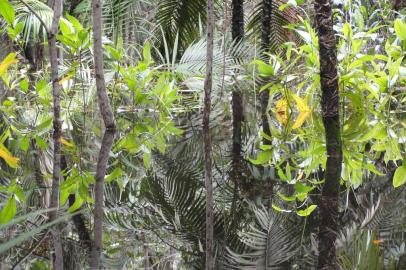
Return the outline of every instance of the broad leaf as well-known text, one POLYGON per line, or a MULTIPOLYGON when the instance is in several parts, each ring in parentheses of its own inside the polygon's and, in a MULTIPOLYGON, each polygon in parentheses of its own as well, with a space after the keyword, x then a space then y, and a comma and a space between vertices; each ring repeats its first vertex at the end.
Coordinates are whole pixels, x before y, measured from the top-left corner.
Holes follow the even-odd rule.
POLYGON ((398 167, 396 171, 395 172, 393 179, 393 186, 396 188, 406 183, 406 164, 404 161, 404 164, 402 166, 398 167))
POLYGON ((17 209, 16 200, 14 196, 11 196, 8 200, 4 207, 2 209, 0 213, 0 224, 4 224, 11 220, 15 215, 17 211, 17 209))

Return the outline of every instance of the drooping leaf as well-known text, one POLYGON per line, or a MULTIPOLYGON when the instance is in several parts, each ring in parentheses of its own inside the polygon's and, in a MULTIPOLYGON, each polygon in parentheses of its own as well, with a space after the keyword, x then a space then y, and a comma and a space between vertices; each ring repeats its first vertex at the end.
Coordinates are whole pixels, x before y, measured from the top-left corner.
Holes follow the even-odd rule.
POLYGON ((14 196, 11 196, 8 200, 6 204, 5 204, 0 212, 0 224, 4 224, 11 220, 15 215, 17 211, 17 207, 16 200, 14 196))
POLYGON ((15 11, 13 7, 8 0, 0 0, 0 13, 4 19, 5 19, 8 24, 13 25, 15 18, 15 11))
POLYGON ((13 156, 9 151, 4 145, 0 144, 0 157, 4 159, 4 160, 9 166, 13 168, 18 168, 19 158, 13 156))
POLYGON ((16 59, 16 53, 11 53, 6 56, 6 57, 0 64, 0 76, 3 76, 7 71, 9 67, 13 64, 18 63, 18 59, 16 59))
POLYGON ((394 27, 396 35, 397 35, 400 40, 406 40, 406 25, 402 20, 398 19, 396 19, 394 23, 394 27))
POLYGON ((406 163, 404 162, 402 166, 398 167, 395 172, 393 179, 393 186, 396 188, 406 183, 406 163))
POLYGON ((305 121, 310 115, 311 111, 305 100, 294 94, 295 95, 292 95, 298 107, 299 113, 293 126, 292 125, 292 129, 296 129, 301 127, 305 121))
POLYGON ((316 209, 317 205, 310 205, 310 206, 303 210, 301 210, 297 211, 297 213, 298 215, 303 217, 308 216, 316 209))

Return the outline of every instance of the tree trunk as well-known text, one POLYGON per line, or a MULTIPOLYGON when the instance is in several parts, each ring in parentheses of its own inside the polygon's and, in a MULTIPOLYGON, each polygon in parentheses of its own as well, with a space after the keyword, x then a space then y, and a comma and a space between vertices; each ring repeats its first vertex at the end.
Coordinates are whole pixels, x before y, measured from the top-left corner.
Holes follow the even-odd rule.
POLYGON ((211 104, 212 79, 213 63, 213 43, 214 27, 213 0, 207 0, 207 52, 206 75, 204 86, 204 98, 203 121, 203 129, 204 151, 205 175, 206 199, 206 270, 212 270, 214 266, 213 261, 213 197, 212 174, 212 156, 211 158, 212 151, 210 131, 209 124, 210 120, 211 104))
POLYGON ((340 179, 342 164, 342 151, 340 130, 339 107, 338 77, 337 68, 336 41, 333 28, 333 21, 331 4, 330 0, 316 0, 314 6, 315 7, 317 28, 319 39, 320 75, 320 79, 322 95, 321 99, 323 123, 325 128, 327 159, 325 174, 325 182, 323 187, 319 205, 320 220, 319 227, 319 246, 318 269, 337 269, 335 244, 336 240, 340 183, 340 179))
MULTIPOLYGON (((241 132, 243 120, 243 95, 240 89, 237 89, 238 85, 234 90, 232 94, 233 133, 232 140, 232 163, 230 175, 235 185, 241 186, 242 182, 242 159, 241 155, 242 143, 242 132, 241 132)), ((233 40, 236 44, 241 41, 244 37, 244 4, 243 0, 232 0, 232 36, 233 40)))
POLYGON ((94 225, 94 242, 92 247, 91 266, 92 269, 100 269, 100 259, 103 245, 102 240, 103 203, 104 181, 109 155, 113 144, 116 128, 116 126, 113 112, 106 89, 104 77, 103 64, 102 31, 102 5, 100 0, 92 0, 93 20, 94 61, 95 68, 96 84, 99 107, 105 127, 105 129, 97 162, 95 180, 96 180, 95 189, 94 225))
MULTIPOLYGON (((270 41, 271 35, 272 13, 272 8, 273 0, 263 0, 262 6, 263 10, 262 20, 261 27, 261 59, 266 62, 268 62, 269 58, 266 54, 269 50, 270 41)), ((262 130, 266 135, 271 136, 271 134, 268 119, 268 115, 269 91, 262 91, 260 95, 261 112, 261 116, 262 130)), ((271 178, 265 179, 267 187, 263 189, 262 195, 270 198, 268 205, 270 209, 271 206, 273 193, 273 184, 271 178)), ((263 137, 263 145, 271 145, 273 142, 263 137)), ((265 168, 264 171, 265 174, 265 168)))
MULTIPOLYGON (((262 55, 261 56, 262 60, 267 62, 268 58, 265 53, 269 51, 269 47, 271 35, 271 31, 270 26, 271 28, 272 8, 272 4, 273 0, 263 0, 262 28, 261 33, 262 33, 261 44, 262 55)), ((268 114, 269 91, 263 91, 260 96, 261 108, 261 113, 262 129, 265 134, 270 135, 270 129, 267 116, 268 114)), ((271 142, 264 138, 263 141, 264 144, 271 144, 271 142)))
MULTIPOLYGON (((56 36, 59 30, 59 21, 62 14, 63 5, 62 4, 62 0, 55 0, 53 3, 53 8, 54 14, 51 26, 48 32, 48 39, 49 53, 51 68, 51 78, 53 90, 53 112, 54 116, 53 121, 53 142, 54 146, 53 155, 53 168, 52 187, 50 204, 50 208, 58 209, 59 203, 59 187, 61 164, 60 165, 61 159, 61 116, 60 118, 61 110, 60 105, 61 85, 59 84, 57 48, 56 43, 56 36)), ((55 256, 54 265, 54 269, 59 270, 63 270, 63 254, 61 238, 61 234, 58 226, 53 226, 52 231, 55 256)), ((57 210, 50 211, 49 218, 51 222, 57 217, 57 210)))

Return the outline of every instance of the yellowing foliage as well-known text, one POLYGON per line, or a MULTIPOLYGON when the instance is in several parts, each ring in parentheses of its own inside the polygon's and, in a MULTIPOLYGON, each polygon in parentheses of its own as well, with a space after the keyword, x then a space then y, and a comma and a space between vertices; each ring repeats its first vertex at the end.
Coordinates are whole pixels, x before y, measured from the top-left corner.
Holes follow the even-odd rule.
POLYGON ((0 76, 4 75, 7 71, 9 67, 13 64, 18 63, 18 59, 16 59, 16 53, 11 53, 6 56, 6 57, 0 64, 0 76))
POLYGON ((63 138, 61 138, 60 141, 62 144, 68 147, 74 147, 74 144, 63 138))
MULTIPOLYGON (((292 96, 297 106, 299 114, 298 115, 295 121, 295 122, 291 128, 294 129, 300 128, 306 120, 310 115, 311 111, 305 100, 299 97, 298 95, 292 94, 292 96)), ((282 125, 286 125, 289 117, 290 116, 290 112, 288 106, 288 102, 286 98, 281 98, 276 104, 276 117, 277 119, 282 125)))
POLYGON ((287 101, 284 97, 283 99, 280 99, 276 104, 276 117, 279 122, 284 125, 286 125, 288 117, 288 106, 287 101))
POLYGON ((8 165, 13 168, 18 168, 19 158, 13 156, 4 145, 0 144, 0 157, 3 158, 8 165))
POLYGON ((296 95, 292 95, 298 107, 299 113, 293 126, 292 125, 292 129, 296 129, 301 127, 305 121, 310 115, 311 110, 305 101, 305 100, 296 95))

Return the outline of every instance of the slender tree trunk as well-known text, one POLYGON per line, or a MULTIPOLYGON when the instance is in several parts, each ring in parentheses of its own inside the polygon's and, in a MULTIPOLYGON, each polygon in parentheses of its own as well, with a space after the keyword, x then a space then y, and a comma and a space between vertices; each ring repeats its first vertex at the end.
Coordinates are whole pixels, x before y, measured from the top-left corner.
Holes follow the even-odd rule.
POLYGON ((103 67, 102 27, 102 5, 100 0, 92 0, 93 18, 94 63, 95 67, 96 84, 99 107, 105 127, 105 129, 97 162, 95 180, 96 180, 95 189, 94 227, 94 242, 92 247, 91 266, 92 269, 100 269, 100 259, 103 247, 102 238, 103 205, 104 181, 109 156, 114 140, 116 126, 113 112, 108 95, 106 90, 103 67))
MULTIPOLYGON (((53 123, 53 142, 54 146, 53 157, 53 168, 52 187, 50 205, 51 208, 58 208, 59 204, 59 187, 61 164, 61 144, 60 140, 61 136, 61 116, 60 118, 61 110, 60 105, 61 85, 59 84, 57 47, 56 44, 56 36, 59 30, 59 21, 62 14, 63 6, 63 0, 55 0, 53 3, 53 8, 54 14, 51 27, 48 32, 48 39, 49 53, 51 68, 51 78, 53 90, 53 112, 54 116, 53 123)), ((55 256, 54 265, 54 269, 59 270, 63 270, 63 254, 61 238, 61 234, 58 226, 54 226, 51 232, 52 232, 55 256)), ((53 221, 57 215, 57 209, 50 212, 49 217, 50 221, 53 221)))
MULTIPOLYGON (((263 61, 268 62, 269 58, 266 54, 269 50, 271 35, 272 13, 272 8, 273 0, 263 0, 263 11, 261 27, 261 58, 263 61)), ((262 130, 266 135, 271 136, 271 134, 268 119, 268 115, 269 91, 262 91, 260 95, 261 112, 261 116, 262 130)), ((264 196, 269 197, 269 202, 268 204, 270 209, 272 201, 273 191, 273 184, 271 179, 267 177, 266 181, 267 187, 263 191, 264 196)), ((263 145, 271 145, 273 142, 263 137, 263 145)))
POLYGON ((206 75, 204 86, 204 99, 203 122, 204 155, 205 171, 206 202, 206 270, 212 270, 214 266, 213 257, 214 248, 213 247, 213 197, 212 174, 212 156, 211 158, 212 151, 210 129, 209 124, 210 120, 211 104, 212 79, 213 63, 213 43, 214 27, 213 0, 207 0, 207 52, 206 75))
MULTIPOLYGON (((261 56, 262 60, 267 61, 268 59, 266 53, 269 52, 269 47, 271 35, 271 30, 272 8, 272 4, 273 0, 263 0, 263 6, 262 25, 261 34, 262 32, 261 45, 262 54, 261 56)), ((261 119, 263 132, 270 136, 270 129, 267 116, 268 114, 269 91, 263 91, 260 96, 261 110, 261 119)), ((263 141, 264 144, 271 144, 271 142, 264 138, 263 141)))
POLYGON ((337 68, 336 41, 333 28, 333 21, 331 4, 330 0, 315 0, 314 4, 316 15, 316 20, 319 39, 320 75, 320 79, 322 95, 321 101, 323 122, 325 129, 327 156, 327 161, 325 173, 325 180, 319 204, 320 221, 319 226, 319 246, 318 269, 337 269, 335 244, 336 240, 340 183, 340 178, 342 166, 342 151, 340 130, 339 107, 338 77, 337 68))
MULTIPOLYGON (((242 159, 241 155, 242 143, 242 135, 243 111, 243 95, 241 90, 236 88, 232 94, 233 133, 232 140, 232 165, 230 174, 232 179, 236 185, 241 185, 242 179, 242 159)), ((232 37, 235 43, 240 42, 244 37, 244 0, 232 0, 232 37)))

